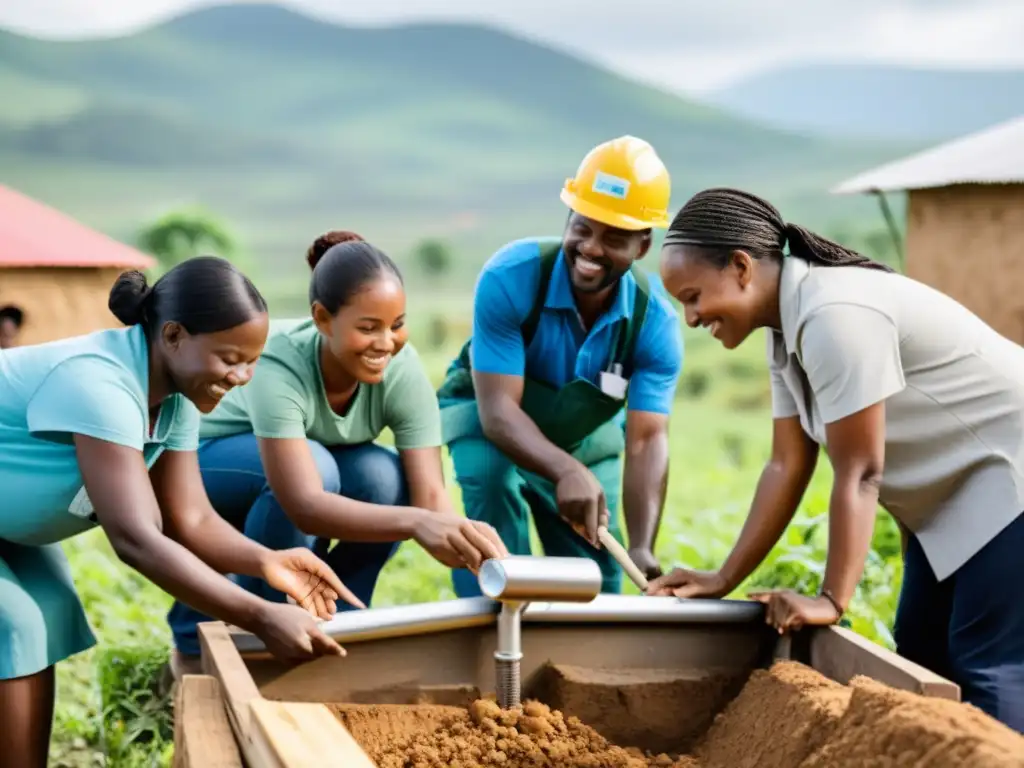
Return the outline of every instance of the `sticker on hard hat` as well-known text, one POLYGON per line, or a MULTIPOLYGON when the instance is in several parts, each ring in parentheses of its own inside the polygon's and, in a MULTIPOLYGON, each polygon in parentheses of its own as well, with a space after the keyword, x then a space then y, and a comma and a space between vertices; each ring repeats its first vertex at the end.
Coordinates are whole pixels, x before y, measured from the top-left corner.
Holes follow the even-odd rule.
POLYGON ((598 171, 595 176, 593 187, 593 191, 619 199, 626 199, 629 190, 630 182, 625 179, 598 171))

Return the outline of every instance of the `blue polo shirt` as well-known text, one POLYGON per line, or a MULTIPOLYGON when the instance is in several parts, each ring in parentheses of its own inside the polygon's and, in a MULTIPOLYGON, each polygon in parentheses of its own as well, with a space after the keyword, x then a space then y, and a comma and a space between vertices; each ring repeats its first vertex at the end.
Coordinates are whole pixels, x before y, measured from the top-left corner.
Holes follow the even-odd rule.
MULTIPOLYGON (((608 366, 615 337, 615 322, 633 315, 636 280, 628 273, 622 277, 613 305, 597 321, 588 335, 583 329, 572 292, 568 265, 561 250, 555 265, 534 338, 528 348, 524 348, 521 326, 533 307, 541 275, 540 240, 535 238, 515 241, 503 247, 488 260, 478 278, 474 298, 471 353, 472 367, 479 372, 537 378, 559 387, 578 377, 598 385, 598 374, 608 366)), ((633 371, 627 391, 627 410, 669 414, 682 366, 683 346, 680 319, 660 281, 652 274, 646 316, 637 341, 633 371)))

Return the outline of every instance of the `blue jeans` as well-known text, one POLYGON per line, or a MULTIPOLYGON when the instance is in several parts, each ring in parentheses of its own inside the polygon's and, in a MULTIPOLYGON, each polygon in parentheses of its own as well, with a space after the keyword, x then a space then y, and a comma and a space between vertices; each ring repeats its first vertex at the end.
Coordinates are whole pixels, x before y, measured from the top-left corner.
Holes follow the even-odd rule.
POLYGON ((1024 604, 1020 601, 1024 590, 1024 517, 1023 513, 951 576, 938 583, 918 539, 911 535, 906 551, 903 582, 894 628, 895 641, 899 654, 958 684, 961 688, 961 698, 1018 732, 1024 733, 1024 604))
MULTIPOLYGON (((205 489, 215 510, 227 521, 249 538, 275 551, 303 546, 312 550, 331 567, 346 586, 368 606, 381 570, 397 549, 401 542, 340 542, 328 552, 330 541, 303 532, 289 519, 268 485, 259 454, 256 438, 249 432, 201 442, 198 456, 205 489)), ((310 439, 309 445, 325 491, 368 503, 398 506, 408 506, 408 489, 399 456, 392 450, 372 443, 328 448, 310 439)), ((196 625, 211 618, 176 600, 167 615, 176 648, 183 654, 198 655, 200 651, 196 625)), ((233 580, 248 591, 274 602, 285 602, 287 597, 257 577, 230 575, 233 580)), ((338 611, 355 609, 339 599, 338 611)))

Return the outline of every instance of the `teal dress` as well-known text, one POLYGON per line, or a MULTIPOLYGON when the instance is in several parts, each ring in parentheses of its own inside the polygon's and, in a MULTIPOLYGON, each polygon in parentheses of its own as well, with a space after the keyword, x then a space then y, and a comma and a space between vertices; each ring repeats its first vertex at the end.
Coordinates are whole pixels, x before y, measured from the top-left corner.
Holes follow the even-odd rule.
POLYGON ((147 467, 152 467, 164 450, 196 451, 198 440, 199 412, 185 397, 175 394, 165 400, 151 429, 148 402, 148 346, 141 325, 0 352, 0 488, 4 489, 0 510, 0 679, 10 679, 34 674, 95 644, 95 639, 74 586, 60 542, 98 525, 85 490, 75 454, 75 433, 135 448, 143 453, 147 467))

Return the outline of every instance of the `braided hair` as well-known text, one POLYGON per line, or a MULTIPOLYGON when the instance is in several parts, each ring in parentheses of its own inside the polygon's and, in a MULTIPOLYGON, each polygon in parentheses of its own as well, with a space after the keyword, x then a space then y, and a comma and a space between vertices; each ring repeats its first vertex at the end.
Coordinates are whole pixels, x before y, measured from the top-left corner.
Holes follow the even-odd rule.
POLYGON ((822 266, 857 266, 894 273, 892 268, 797 225, 786 223, 777 209, 767 201, 753 194, 730 188, 710 188, 695 194, 675 216, 664 239, 664 245, 681 244, 694 245, 707 249, 707 258, 720 269, 725 268, 732 250, 742 249, 755 258, 781 258, 787 245, 791 256, 822 266))

